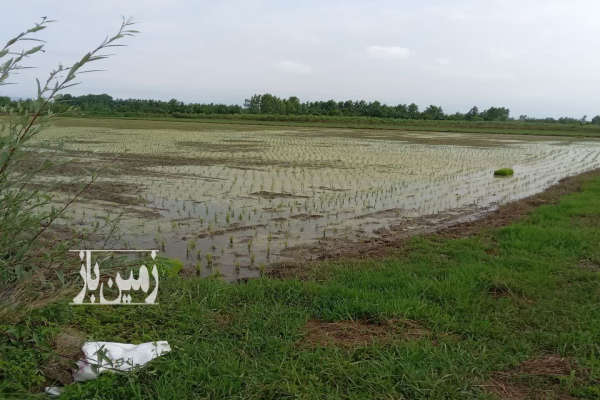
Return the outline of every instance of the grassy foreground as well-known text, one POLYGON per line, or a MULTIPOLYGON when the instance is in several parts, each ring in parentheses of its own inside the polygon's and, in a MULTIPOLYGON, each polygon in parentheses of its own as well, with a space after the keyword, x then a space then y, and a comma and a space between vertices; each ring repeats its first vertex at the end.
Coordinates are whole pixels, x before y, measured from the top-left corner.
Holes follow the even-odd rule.
POLYGON ((557 205, 542 205, 521 222, 461 239, 449 239, 438 236, 413 239, 402 253, 380 260, 329 263, 320 265, 319 279, 308 281, 262 279, 235 286, 211 279, 173 279, 161 282, 158 307, 70 307, 66 301, 31 312, 17 325, 6 323, 0 326, 0 398, 24 398, 24 394, 39 391, 44 385, 43 370, 56 335, 67 327, 86 333, 87 339, 130 342, 168 340, 174 351, 129 375, 106 374, 94 381, 68 386, 61 399, 149 399, 228 398, 277 399, 287 398, 438 399, 495 398, 498 394, 511 398, 600 398, 600 179, 597 174, 585 183, 582 191, 564 197, 557 205))

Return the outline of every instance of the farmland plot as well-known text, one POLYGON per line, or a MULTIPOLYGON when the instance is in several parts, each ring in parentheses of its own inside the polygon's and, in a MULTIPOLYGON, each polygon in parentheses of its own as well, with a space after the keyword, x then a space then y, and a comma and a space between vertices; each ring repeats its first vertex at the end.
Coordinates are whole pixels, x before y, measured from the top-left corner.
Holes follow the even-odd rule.
POLYGON ((259 275, 262 269, 282 263, 301 262, 321 256, 326 242, 360 243, 391 235, 408 235, 425 232, 480 216, 503 203, 522 198, 543 190, 562 178, 600 167, 600 141, 497 135, 327 129, 246 127, 209 124, 199 129, 179 129, 96 126, 51 127, 39 145, 40 151, 53 151, 67 163, 54 169, 40 182, 58 193, 72 192, 72 180, 83 173, 79 167, 100 168, 101 176, 92 189, 73 207, 64 223, 73 226, 84 226, 107 215, 121 213, 119 242, 133 248, 157 248, 168 256, 182 259, 190 271, 203 275, 218 273, 231 280, 259 275), (504 167, 514 168, 514 177, 494 178, 493 170, 504 167))

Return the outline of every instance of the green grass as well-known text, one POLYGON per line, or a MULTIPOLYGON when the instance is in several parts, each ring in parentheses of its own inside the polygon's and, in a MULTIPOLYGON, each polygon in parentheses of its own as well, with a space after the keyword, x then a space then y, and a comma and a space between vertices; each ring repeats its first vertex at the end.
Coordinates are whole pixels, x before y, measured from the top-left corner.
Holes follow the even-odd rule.
POLYGON ((551 353, 575 359, 580 371, 560 378, 524 377, 525 381, 540 388, 549 381, 574 397, 590 399, 600 398, 600 177, 586 183, 582 191, 564 197, 559 204, 541 206, 522 222, 464 239, 415 238, 402 253, 382 260, 327 263, 319 266, 318 280, 310 281, 259 279, 240 285, 226 284, 217 280, 172 278, 161 282, 158 307, 71 307, 64 302, 31 312, 19 325, 0 325, 0 393, 20 393, 38 390, 43 380, 39 368, 54 336, 66 325, 82 330, 92 340, 135 342, 168 340, 174 350, 132 375, 107 374, 94 381, 68 386, 62 399, 144 399, 231 398, 270 399, 292 398, 333 399, 451 399, 492 398, 480 386, 496 371, 512 368, 523 361, 551 353), (304 324, 312 318, 326 321, 412 319, 431 332, 431 336, 415 340, 401 339, 354 348, 300 346, 304 324))
POLYGON ((504 177, 506 176, 510 176, 514 175, 514 170, 510 168, 502 168, 494 171, 494 176, 500 176, 504 177))

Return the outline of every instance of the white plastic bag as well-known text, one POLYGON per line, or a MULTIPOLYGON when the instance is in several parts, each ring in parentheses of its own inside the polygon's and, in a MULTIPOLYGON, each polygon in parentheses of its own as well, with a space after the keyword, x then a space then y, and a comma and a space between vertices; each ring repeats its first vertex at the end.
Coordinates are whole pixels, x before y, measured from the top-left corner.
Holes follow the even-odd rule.
POLYGON ((167 341, 159 341, 157 342, 150 342, 137 345, 113 342, 85 342, 82 348, 85 358, 77 362, 78 369, 74 372, 73 376, 75 381, 85 381, 97 378, 99 374, 106 370, 121 371, 129 371, 134 368, 145 364, 155 358, 172 350, 167 341))
POLYGON ((62 394, 63 388, 61 387, 53 386, 51 387, 45 387, 45 388, 44 392, 48 395, 53 397, 60 396, 61 392, 62 394))

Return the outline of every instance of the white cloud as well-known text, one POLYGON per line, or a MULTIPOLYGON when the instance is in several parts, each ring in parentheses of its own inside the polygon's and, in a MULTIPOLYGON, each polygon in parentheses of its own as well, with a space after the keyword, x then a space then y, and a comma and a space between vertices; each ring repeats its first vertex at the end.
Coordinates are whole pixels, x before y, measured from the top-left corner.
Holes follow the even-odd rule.
POLYGON ((312 73, 312 68, 308 65, 288 60, 284 60, 276 64, 277 68, 283 71, 299 75, 306 75, 312 73))
POLYGON ((492 48, 488 50, 488 54, 489 53, 491 58, 496 61, 506 61, 510 60, 514 58, 514 53, 505 49, 497 48, 492 48))
POLYGON ((538 116, 595 115, 600 112, 600 53, 589 50, 600 47, 599 0, 469 0, 447 1, 438 0, 408 1, 380 0, 382 7, 373 7, 371 2, 306 0, 301 2, 266 0, 253 2, 238 0, 212 2, 188 0, 107 0, 100 2, 33 0, 35 7, 15 2, 9 7, 12 18, 2 19, 0 40, 22 31, 44 14, 59 21, 37 35, 47 41, 46 53, 31 58, 27 64, 37 68, 22 71, 11 80, 20 84, 0 87, 0 96, 28 97, 36 95, 34 77, 42 78, 60 62, 71 63, 117 28, 121 15, 132 15, 139 23, 140 36, 126 40, 129 47, 115 50, 118 55, 97 65, 106 72, 86 75, 83 84, 69 89, 72 94, 107 93, 120 98, 175 98, 188 102, 240 103, 254 93, 268 92, 281 96, 297 95, 303 100, 348 98, 378 100, 392 104, 414 102, 420 105, 439 104, 448 112, 465 111, 474 105, 508 105, 514 115, 525 114, 538 116))
POLYGON ((407 48, 396 46, 389 46, 374 45, 367 47, 367 52, 371 57, 385 59, 404 59, 408 58, 411 54, 411 50, 407 48))

